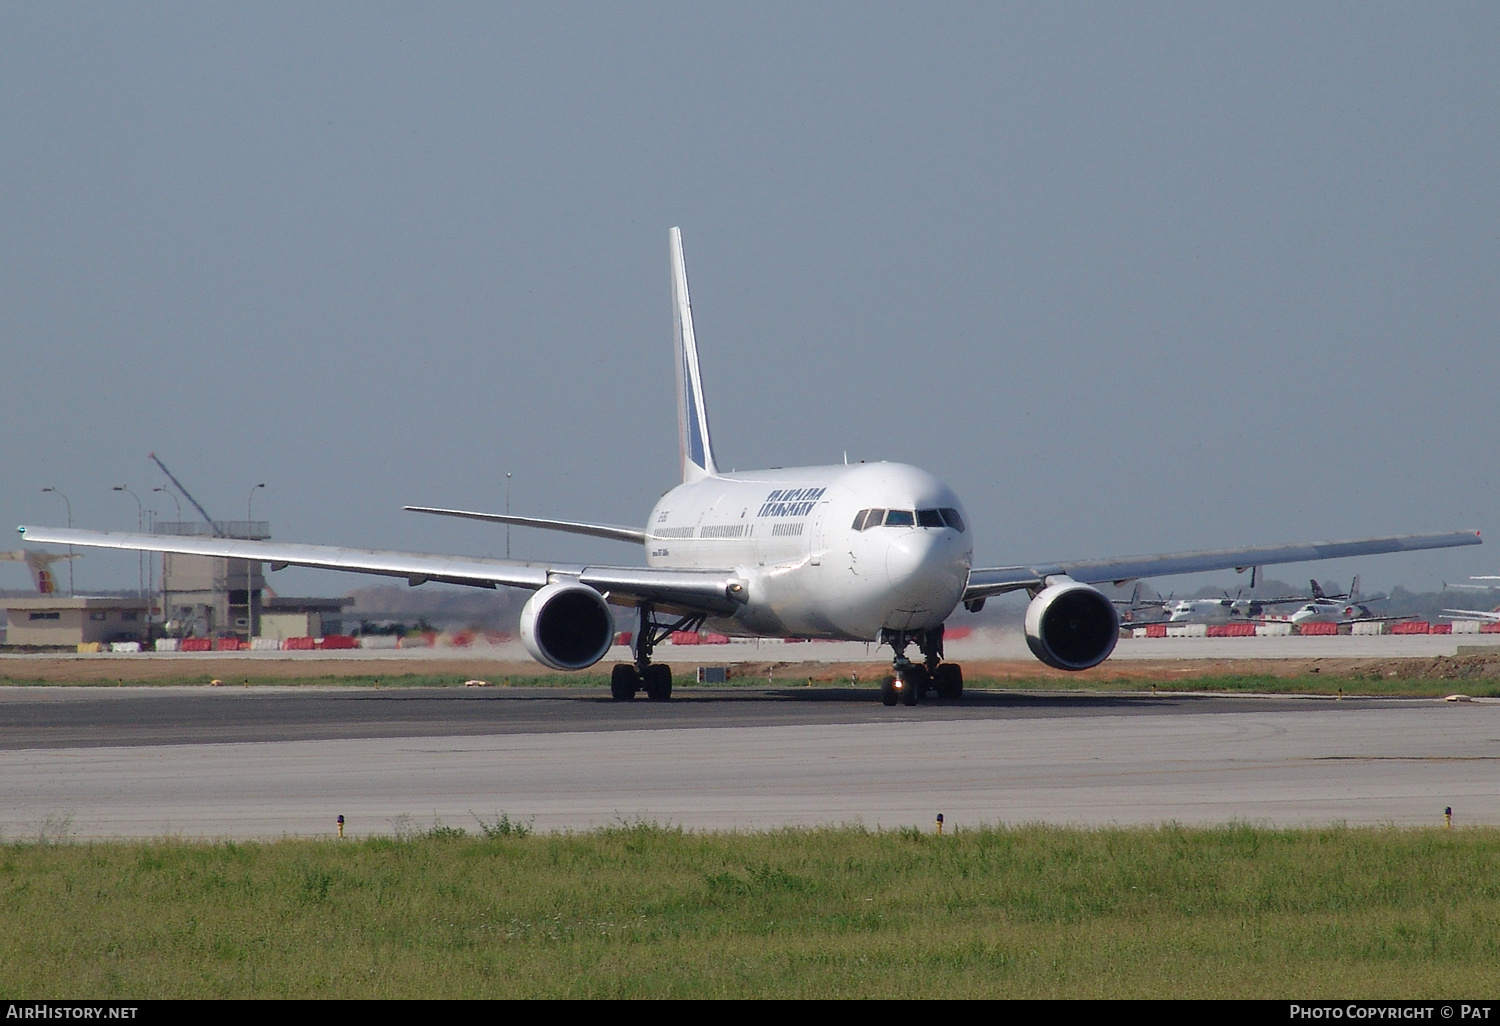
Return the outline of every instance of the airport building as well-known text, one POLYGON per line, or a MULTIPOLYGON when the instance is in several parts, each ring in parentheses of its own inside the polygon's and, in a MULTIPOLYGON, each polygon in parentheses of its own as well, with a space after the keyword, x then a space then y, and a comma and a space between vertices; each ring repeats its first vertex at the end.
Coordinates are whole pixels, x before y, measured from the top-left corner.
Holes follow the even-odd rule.
MULTIPOLYGON (((210 637, 236 635, 247 639, 258 635, 263 611, 262 596, 265 585, 262 563, 255 561, 171 553, 162 554, 162 601, 168 634, 181 636, 210 637)), ((154 534, 184 537, 219 537, 253 540, 270 539, 269 521, 216 521, 166 521, 153 524, 154 534)))
POLYGON ((80 644, 142 641, 146 640, 148 600, 137 597, 73 597, 52 595, 5 598, 8 620, 6 639, 8 645, 73 647, 80 644))

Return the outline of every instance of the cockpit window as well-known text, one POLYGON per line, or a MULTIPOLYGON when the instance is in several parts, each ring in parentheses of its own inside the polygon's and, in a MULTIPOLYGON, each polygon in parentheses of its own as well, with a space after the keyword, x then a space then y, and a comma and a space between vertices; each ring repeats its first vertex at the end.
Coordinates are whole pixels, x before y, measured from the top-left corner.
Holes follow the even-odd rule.
POLYGON ((864 529, 880 526, 884 521, 885 509, 869 509, 865 522, 864 529))
POLYGON ((939 512, 950 527, 960 532, 965 531, 965 525, 956 509, 950 508, 942 508, 939 512))
POLYGON ((945 526, 944 521, 938 509, 925 509, 917 511, 917 522, 919 526, 933 528, 941 528, 945 526))
POLYGON ((866 529, 866 525, 867 519, 872 510, 865 509, 858 512, 855 517, 851 528, 856 531, 862 531, 866 529))
POLYGON ((915 525, 915 516, 912 510, 887 510, 884 522, 886 526, 893 526, 910 527, 915 525))

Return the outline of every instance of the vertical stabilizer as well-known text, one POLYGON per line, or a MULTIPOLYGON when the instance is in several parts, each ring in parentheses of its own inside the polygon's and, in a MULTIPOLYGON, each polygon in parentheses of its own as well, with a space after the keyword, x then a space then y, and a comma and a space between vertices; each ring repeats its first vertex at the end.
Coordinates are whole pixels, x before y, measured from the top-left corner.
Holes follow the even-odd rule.
POLYGON ((670 230, 674 339, 675 343, 679 436, 683 482, 691 482, 718 474, 713 454, 695 340, 690 299, 680 229, 675 227, 670 230))

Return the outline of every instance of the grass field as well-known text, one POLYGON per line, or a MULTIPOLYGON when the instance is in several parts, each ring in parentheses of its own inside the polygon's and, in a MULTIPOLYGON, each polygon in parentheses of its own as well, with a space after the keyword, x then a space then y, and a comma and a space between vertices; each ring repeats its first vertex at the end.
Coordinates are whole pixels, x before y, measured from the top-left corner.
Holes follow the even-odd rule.
POLYGON ((343 997, 997 997, 1480 997, 1500 992, 1500 836, 1495 829, 1271 831, 1246 827, 1086 831, 1039 827, 955 833, 873 833, 855 829, 704 835, 637 825, 579 835, 537 835, 500 817, 482 824, 358 842, 11 844, 0 846, 0 997, 338 996, 343 997))

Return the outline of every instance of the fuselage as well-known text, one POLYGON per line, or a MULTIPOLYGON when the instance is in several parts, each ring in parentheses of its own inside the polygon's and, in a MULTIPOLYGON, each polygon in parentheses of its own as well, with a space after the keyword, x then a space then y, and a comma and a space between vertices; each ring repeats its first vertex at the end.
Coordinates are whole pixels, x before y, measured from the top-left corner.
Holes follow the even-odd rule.
POLYGON ((655 505, 647 525, 646 555, 651 567, 690 569, 734 569, 747 583, 748 600, 733 617, 708 622, 711 629, 738 635, 877 640, 882 629, 919 631, 941 625, 960 602, 972 561, 972 542, 962 505, 952 490, 924 470, 897 463, 863 463, 721 474, 676 486, 655 505))

